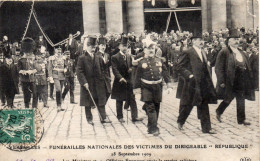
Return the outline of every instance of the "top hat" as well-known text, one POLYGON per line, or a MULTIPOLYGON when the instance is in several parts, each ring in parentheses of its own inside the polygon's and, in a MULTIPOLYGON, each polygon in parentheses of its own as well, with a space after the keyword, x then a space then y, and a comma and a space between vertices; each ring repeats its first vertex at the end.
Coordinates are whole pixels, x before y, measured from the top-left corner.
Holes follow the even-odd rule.
POLYGON ((202 38, 202 37, 201 33, 197 33, 193 34, 193 36, 191 38, 191 40, 200 38, 201 40, 202 38))
POLYGON ((87 38, 87 42, 86 42, 88 46, 93 46, 97 45, 97 37, 95 36, 90 36, 87 38))
POLYGON ((34 51, 35 49, 35 41, 31 38, 27 37, 23 39, 21 43, 21 50, 25 53, 29 53, 34 51))
POLYGON ((105 37, 100 37, 98 40, 98 45, 102 44, 105 45, 106 45, 107 41, 105 37))
POLYGON ((242 33, 238 30, 240 29, 233 29, 229 30, 229 38, 239 38, 241 34, 242 33))
POLYGON ((128 44, 128 37, 123 36, 121 39, 120 44, 123 44, 121 45, 127 46, 128 44))

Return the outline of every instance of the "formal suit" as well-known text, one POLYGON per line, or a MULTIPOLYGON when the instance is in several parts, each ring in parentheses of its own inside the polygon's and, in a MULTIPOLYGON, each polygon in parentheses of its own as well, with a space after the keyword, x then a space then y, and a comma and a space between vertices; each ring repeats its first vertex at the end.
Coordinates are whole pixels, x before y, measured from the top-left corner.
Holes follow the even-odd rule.
POLYGON ((258 55, 254 53, 253 53, 249 55, 249 64, 251 68, 253 76, 254 83, 254 87, 255 89, 259 89, 259 55, 258 55))
POLYGON ((87 52, 85 50, 84 54, 83 54, 80 56, 79 57, 76 69, 77 77, 80 84, 80 106, 85 106, 85 109, 86 117, 88 121, 92 121, 93 119, 93 118, 91 111, 91 107, 95 105, 94 104, 90 96, 90 92, 93 97, 96 101, 97 96, 96 91, 95 79, 94 66, 94 55, 92 56, 87 52), (87 83, 89 87, 89 91, 83 86, 87 83))
POLYGON ((18 84, 19 80, 17 67, 13 62, 9 65, 5 62, 0 64, 0 88, 1 92, 5 97, 7 101, 7 106, 9 107, 13 107, 13 101, 16 93, 17 95, 19 92, 18 84))
POLYGON ((121 51, 119 51, 116 55, 112 56, 111 60, 113 73, 115 77, 112 88, 112 93, 111 97, 112 99, 116 99, 117 117, 118 119, 122 119, 123 118, 123 114, 122 109, 123 101, 127 101, 126 102, 125 104, 130 105, 131 109, 131 116, 134 121, 137 117, 137 107, 135 99, 135 95, 133 93, 133 86, 131 82, 132 62, 131 56, 127 54, 121 53, 121 51), (120 82, 120 81, 123 77, 127 82, 128 83, 120 82))
POLYGON ((239 50, 242 57, 242 61, 240 63, 236 58, 236 54, 229 48, 223 48, 218 55, 216 62, 215 68, 217 77, 217 86, 216 88, 219 99, 223 99, 216 111, 220 116, 224 112, 234 98, 236 97, 237 105, 237 122, 240 124, 244 122, 246 118, 245 117, 245 99, 251 100, 255 100, 254 86, 253 81, 253 76, 251 68, 249 64, 247 55, 243 51, 239 50), (220 85, 225 83, 225 87, 223 89, 220 85))
POLYGON ((76 40, 73 38, 71 40, 69 39, 67 44, 66 49, 69 50, 71 55, 70 56, 71 59, 76 59, 77 57, 75 54, 77 50, 78 45, 76 40))
POLYGON ((177 122, 182 125, 184 124, 190 113, 193 107, 193 106, 197 106, 198 112, 198 116, 201 121, 202 132, 206 133, 211 130, 211 125, 208 104, 217 103, 216 93, 211 79, 210 72, 210 68, 207 63, 206 55, 202 49, 200 54, 196 51, 194 47, 192 47, 187 50, 183 52, 176 67, 177 72, 180 74, 180 78, 177 91, 177 98, 180 98, 180 108, 178 120, 177 122), (191 74, 194 76, 190 79, 191 74))
POLYGON ((99 112, 102 118, 101 117, 102 120, 106 119, 106 115, 105 106, 109 97, 111 93, 111 84, 110 67, 111 65, 110 58, 109 54, 98 51, 99 52, 95 53, 94 60, 94 68, 95 78, 94 76, 95 84, 95 88, 97 95, 97 104, 99 112))

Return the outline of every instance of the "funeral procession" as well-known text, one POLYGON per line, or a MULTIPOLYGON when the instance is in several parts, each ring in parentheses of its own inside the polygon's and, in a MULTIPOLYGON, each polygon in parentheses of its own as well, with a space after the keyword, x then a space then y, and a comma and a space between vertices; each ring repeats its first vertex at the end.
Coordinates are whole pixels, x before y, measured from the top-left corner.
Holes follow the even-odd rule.
POLYGON ((144 139, 157 139, 167 142, 169 138, 197 140, 205 140, 216 144, 221 141, 257 142, 259 138, 259 33, 259 2, 255 0, 128 0, 103 1, 84 0, 80 1, 0 1, 0 110, 33 109, 40 112, 44 121, 44 138, 79 138, 89 140, 109 140, 113 143, 117 143, 121 140, 127 139, 133 142, 144 139))

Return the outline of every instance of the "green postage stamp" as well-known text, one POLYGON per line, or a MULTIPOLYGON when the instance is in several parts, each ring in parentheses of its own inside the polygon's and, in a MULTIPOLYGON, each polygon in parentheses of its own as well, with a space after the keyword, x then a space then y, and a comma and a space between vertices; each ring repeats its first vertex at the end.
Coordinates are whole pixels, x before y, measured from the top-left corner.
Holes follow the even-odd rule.
POLYGON ((11 110, 7 109, 9 110, 1 110, 0 113, 0 143, 4 145, 9 149, 16 151, 24 151, 34 148, 40 140, 42 136, 44 131, 43 126, 43 121, 41 116, 37 109, 21 109, 11 110))

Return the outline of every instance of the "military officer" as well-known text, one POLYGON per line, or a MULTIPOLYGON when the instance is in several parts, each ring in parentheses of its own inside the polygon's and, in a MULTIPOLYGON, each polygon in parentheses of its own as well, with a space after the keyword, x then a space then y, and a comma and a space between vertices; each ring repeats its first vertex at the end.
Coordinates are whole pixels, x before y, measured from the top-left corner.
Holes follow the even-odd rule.
POLYGON ((65 97, 69 90, 70 94, 70 103, 73 104, 77 104, 74 100, 74 80, 75 76, 74 78, 75 70, 75 59, 71 59, 70 56, 70 51, 65 51, 66 60, 65 64, 66 62, 66 67, 67 71, 65 73, 65 86, 64 90, 62 94, 62 99, 64 100, 65 97))
POLYGON ((48 92, 47 71, 47 63, 42 56, 43 55, 39 52, 37 52, 36 55, 35 67, 37 71, 35 75, 35 80, 37 91, 37 97, 42 99, 43 103, 44 103, 44 107, 48 108, 49 107, 47 103, 48 96, 48 92))
POLYGON ((54 82, 54 84, 56 92, 56 96, 57 110, 58 112, 63 111, 64 111, 61 106, 62 102, 61 101, 62 98, 61 93, 63 86, 65 78, 65 76, 64 72, 66 72, 67 71, 65 62, 65 58, 62 54, 62 52, 61 48, 57 48, 56 50, 55 48, 55 54, 49 58, 48 70, 49 78, 50 82, 54 82))
POLYGON ((33 108, 37 108, 38 101, 37 97, 37 93, 35 81, 35 74, 37 71, 35 67, 34 60, 35 62, 35 56, 33 52, 34 52, 35 48, 35 42, 33 39, 29 38, 24 38, 24 40, 22 42, 21 47, 22 51, 24 54, 22 58, 18 60, 18 70, 20 75, 21 85, 22 83, 22 88, 24 95, 24 100, 25 108, 29 108, 30 98, 31 100, 31 94, 33 97, 33 101, 32 106, 33 108))
POLYGON ((162 59, 156 57, 155 54, 155 49, 156 43, 151 40, 150 41, 146 41, 146 44, 149 52, 147 52, 147 57, 139 61, 136 73, 134 84, 134 88, 136 88, 133 93, 140 93, 140 92, 136 92, 141 88, 141 101, 145 102, 144 106, 146 109, 148 117, 148 133, 158 137, 159 134, 159 129, 157 125, 160 107, 160 103, 162 99, 162 82, 163 78, 166 83, 168 88, 171 87, 169 83, 170 83, 170 78, 165 65, 162 60, 162 59))

